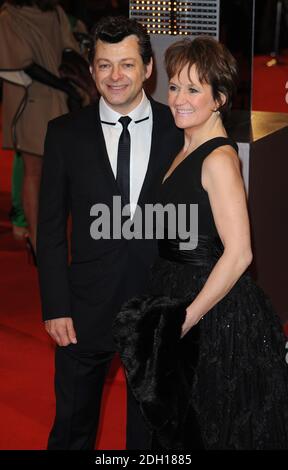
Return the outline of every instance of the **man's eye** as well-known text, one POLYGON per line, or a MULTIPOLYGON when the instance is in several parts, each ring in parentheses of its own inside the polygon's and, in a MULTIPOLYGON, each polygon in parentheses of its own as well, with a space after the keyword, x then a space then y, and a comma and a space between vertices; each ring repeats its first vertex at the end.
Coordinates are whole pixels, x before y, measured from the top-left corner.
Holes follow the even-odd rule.
POLYGON ((135 65, 130 63, 126 63, 122 65, 126 68, 131 68, 135 65))
POLYGON ((109 64, 99 64, 99 68, 102 69, 107 69, 109 66, 109 64))

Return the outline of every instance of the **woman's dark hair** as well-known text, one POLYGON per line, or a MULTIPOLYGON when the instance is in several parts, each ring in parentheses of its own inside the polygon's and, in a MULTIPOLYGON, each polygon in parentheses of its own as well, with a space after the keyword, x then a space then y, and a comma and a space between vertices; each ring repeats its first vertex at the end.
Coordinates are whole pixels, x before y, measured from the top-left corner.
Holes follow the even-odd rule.
POLYGON ((39 8, 40 10, 45 11, 54 10, 54 9, 59 2, 59 0, 6 0, 6 1, 14 6, 18 7, 31 6, 35 6, 39 8))
POLYGON ((89 61, 91 65, 94 59, 96 43, 98 39, 107 43, 117 43, 121 41, 127 36, 134 35, 138 38, 140 53, 144 64, 148 65, 152 57, 152 49, 149 36, 143 26, 132 19, 123 16, 103 17, 96 25, 93 31, 92 46, 89 52, 89 61))
POLYGON ((198 75, 200 83, 208 83, 211 87, 214 100, 220 104, 218 109, 223 117, 227 114, 232 104, 232 98, 236 90, 237 72, 237 66, 236 61, 232 55, 224 45, 216 40, 208 36, 200 36, 193 39, 185 39, 172 44, 167 50, 165 54, 165 64, 169 80, 183 69, 188 63, 188 74, 190 74, 191 67, 195 65, 198 75), (226 97, 226 101, 222 106, 220 92, 226 97))

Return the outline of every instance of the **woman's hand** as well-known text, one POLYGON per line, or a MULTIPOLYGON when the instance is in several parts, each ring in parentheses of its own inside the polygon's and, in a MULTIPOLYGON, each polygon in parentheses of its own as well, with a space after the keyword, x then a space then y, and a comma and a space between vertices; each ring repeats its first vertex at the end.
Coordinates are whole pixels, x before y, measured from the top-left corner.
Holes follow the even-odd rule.
POLYGON ((190 307, 192 306, 189 306, 186 310, 186 317, 184 322, 182 326, 181 339, 187 334, 192 327, 198 323, 198 322, 202 317, 198 318, 200 319, 195 319, 195 315, 193 315, 193 312, 191 308, 190 307))

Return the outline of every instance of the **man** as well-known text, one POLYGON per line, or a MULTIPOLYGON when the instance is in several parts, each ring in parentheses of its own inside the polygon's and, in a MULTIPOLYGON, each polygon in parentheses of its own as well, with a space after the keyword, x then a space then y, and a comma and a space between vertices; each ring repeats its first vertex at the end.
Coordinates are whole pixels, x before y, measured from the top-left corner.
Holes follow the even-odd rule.
MULTIPOLYGON (((94 37, 94 49, 91 53, 91 72, 101 97, 99 103, 52 121, 48 127, 41 189, 37 251, 43 314, 47 331, 57 343, 55 364, 56 418, 49 438, 48 449, 93 449, 97 430, 102 391, 107 370, 115 351, 111 330, 113 319, 124 301, 143 291, 156 250, 156 241, 123 237, 95 239, 90 226, 95 218, 90 215, 91 207, 98 203, 105 204, 112 212, 113 198, 122 196, 122 203, 131 202, 131 218, 135 212, 135 203, 142 209, 146 204, 154 202, 156 189, 176 152, 181 148, 183 138, 181 132, 177 130, 167 107, 146 98, 142 84, 152 74, 152 52, 149 37, 140 25, 133 20, 121 17, 107 18, 98 23, 94 37), (67 219, 70 213, 72 220, 71 249, 71 262, 68 267, 67 219)), ((127 449, 149 449, 150 436, 134 398, 128 388, 127 409, 127 449)))

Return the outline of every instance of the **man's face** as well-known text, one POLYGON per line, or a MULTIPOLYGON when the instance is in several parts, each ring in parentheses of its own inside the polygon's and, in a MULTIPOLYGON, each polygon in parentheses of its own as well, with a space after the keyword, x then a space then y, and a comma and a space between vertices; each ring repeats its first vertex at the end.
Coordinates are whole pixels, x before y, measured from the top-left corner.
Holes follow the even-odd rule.
POLYGON ((144 80, 150 77, 152 70, 152 59, 147 66, 143 64, 142 58, 140 54, 138 39, 135 35, 130 35, 118 43, 112 44, 97 40, 95 50, 95 55, 91 72, 97 88, 109 106, 116 111, 122 114, 127 114, 131 111, 140 103, 142 96, 142 89, 144 80))

